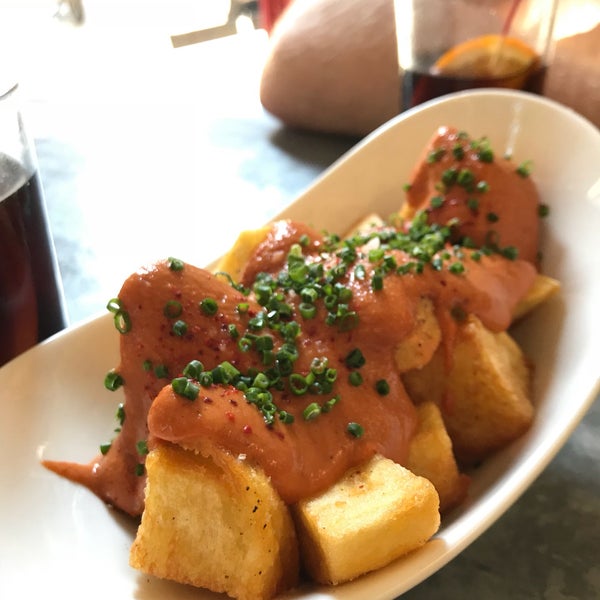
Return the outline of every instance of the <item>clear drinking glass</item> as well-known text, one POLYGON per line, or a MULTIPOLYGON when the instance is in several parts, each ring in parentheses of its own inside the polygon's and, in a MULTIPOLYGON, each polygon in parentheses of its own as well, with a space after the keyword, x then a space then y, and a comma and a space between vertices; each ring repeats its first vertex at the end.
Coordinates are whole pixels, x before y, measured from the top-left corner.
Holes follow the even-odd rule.
POLYGON ((546 70, 553 50, 553 30, 558 0, 394 0, 398 59, 402 82, 401 86, 402 110, 447 93, 473 88, 496 87, 519 89, 542 94, 546 70))
POLYGON ((37 160, 34 148, 25 129, 18 97, 18 85, 10 84, 0 88, 0 365, 32 346, 65 327, 67 322, 62 286, 53 242, 49 226, 44 198, 37 167, 37 160))

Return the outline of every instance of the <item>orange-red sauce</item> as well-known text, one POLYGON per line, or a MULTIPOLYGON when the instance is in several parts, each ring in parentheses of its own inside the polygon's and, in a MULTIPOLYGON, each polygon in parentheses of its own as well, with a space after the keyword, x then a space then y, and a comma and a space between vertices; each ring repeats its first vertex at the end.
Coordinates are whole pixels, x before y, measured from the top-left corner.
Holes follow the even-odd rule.
MULTIPOLYGON (((243 352, 229 334, 230 324, 244 333, 249 319, 263 309, 254 300, 233 288, 225 278, 186 264, 180 272, 170 269, 166 260, 140 270, 125 282, 118 297, 131 320, 131 330, 121 336, 121 362, 117 369, 124 379, 126 421, 108 453, 83 466, 49 461, 46 466, 65 476, 84 484, 109 503, 135 516, 143 510, 144 477, 135 473, 144 460, 135 445, 141 440, 160 438, 209 455, 216 446, 262 466, 285 501, 291 503, 314 494, 334 483, 348 469, 378 452, 402 464, 416 425, 415 410, 401 383, 393 357, 395 345, 413 330, 419 298, 431 298, 446 340, 450 340, 457 312, 477 314, 488 328, 498 332, 509 327, 513 309, 532 284, 537 272, 533 264, 537 251, 537 196, 530 181, 506 176, 497 159, 478 171, 491 186, 479 207, 498 216, 494 237, 504 245, 515 245, 527 260, 510 260, 497 253, 474 260, 468 251, 460 258, 465 270, 460 273, 426 267, 422 273, 386 275, 382 290, 373 290, 371 281, 374 265, 365 254, 357 258, 367 275, 361 280, 352 267, 339 281, 353 291, 349 305, 359 316, 358 326, 347 332, 325 322, 325 308, 320 304, 316 317, 305 319, 298 314, 298 298, 290 293, 286 299, 295 309, 294 317, 302 326, 296 343, 299 355, 293 371, 306 374, 314 357, 326 357, 337 373, 334 389, 326 397, 315 394, 296 395, 286 386, 280 391, 273 391, 275 405, 296 417, 291 425, 277 420, 267 427, 262 415, 242 392, 226 384, 201 387, 198 397, 190 401, 175 392, 170 383, 191 359, 200 360, 210 370, 226 359, 242 372, 265 369, 256 351, 243 352), (163 314, 168 301, 180 302, 187 331, 182 337, 173 332, 173 317, 163 314), (339 399, 330 411, 306 421, 302 412, 312 401, 322 404, 334 395, 339 399), (360 369, 347 367, 344 357, 358 347, 366 360, 360 369), (218 311, 210 316, 199 309, 199 302, 208 297, 218 301, 218 311), (364 381, 358 386, 349 383, 349 372, 359 370, 364 381), (359 423, 364 433, 358 438, 348 431, 348 423, 359 423), (389 386, 389 394, 380 394, 375 383, 384 378, 389 386), (167 367, 167 377, 157 377, 154 368, 160 365, 167 367), (249 303, 248 313, 237 311, 238 303, 249 303), (514 205, 515 197, 523 205, 523 214, 514 205), (506 185, 511 197, 506 201, 503 190, 506 185), (536 205, 535 217, 530 207, 536 205)), ((243 274, 243 283, 250 285, 260 271, 275 275, 284 269, 289 249, 306 237, 311 241, 303 251, 308 260, 329 267, 340 262, 334 254, 327 252, 321 234, 302 224, 286 221, 275 223, 265 241, 256 249, 243 274)), ((410 194, 410 201, 424 209, 433 183, 445 163, 424 161, 416 169, 410 194)), ((463 224, 472 239, 489 239, 490 221, 474 216, 463 224)), ((453 211, 463 214, 460 194, 449 194, 448 207, 428 210, 430 218, 448 219, 453 211)), ((431 144, 451 148, 457 141, 457 133, 446 129, 437 133, 431 144)), ((478 159, 470 152, 460 163, 479 169, 478 159)), ((411 259, 400 251, 390 251, 399 266, 411 259)), ((261 334, 269 333, 278 345, 278 335, 265 329, 261 334)))
POLYGON ((440 127, 424 150, 420 160, 412 175, 410 188, 407 192, 407 202, 413 209, 428 209, 430 221, 445 224, 452 218, 460 220, 457 232, 461 236, 469 236, 478 247, 493 242, 502 247, 513 246, 518 249, 520 258, 535 263, 539 247, 539 196, 532 180, 519 174, 519 165, 503 157, 494 156, 493 163, 480 160, 479 155, 482 145, 476 143, 474 148, 464 142, 461 132, 452 127, 440 127), (430 208, 431 198, 440 195, 438 185, 445 171, 452 168, 471 170, 476 182, 485 182, 488 187, 487 191, 468 190, 463 186, 455 184, 442 193, 444 201, 440 208, 430 208), (464 158, 456 161, 454 149, 458 143, 465 149, 464 158), (431 162, 432 150, 439 159, 431 162))

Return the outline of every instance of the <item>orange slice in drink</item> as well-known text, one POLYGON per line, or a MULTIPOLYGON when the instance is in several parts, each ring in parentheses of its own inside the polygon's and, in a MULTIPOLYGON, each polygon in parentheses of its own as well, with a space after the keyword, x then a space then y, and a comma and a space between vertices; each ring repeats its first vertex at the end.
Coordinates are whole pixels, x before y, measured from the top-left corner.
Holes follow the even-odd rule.
POLYGON ((490 34, 468 40, 450 49, 439 58, 433 68, 434 73, 449 77, 483 80, 493 80, 496 85, 517 89, 522 88, 530 74, 539 65, 539 58, 536 52, 524 42, 515 38, 494 34, 490 34))

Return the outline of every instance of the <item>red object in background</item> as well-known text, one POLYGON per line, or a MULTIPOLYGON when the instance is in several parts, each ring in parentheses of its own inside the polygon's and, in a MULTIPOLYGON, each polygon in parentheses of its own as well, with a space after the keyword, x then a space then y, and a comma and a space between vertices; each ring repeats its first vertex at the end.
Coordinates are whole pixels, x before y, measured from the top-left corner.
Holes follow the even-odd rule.
POLYGON ((282 12, 290 2, 292 0, 259 0, 259 10, 261 22, 261 26, 268 32, 270 32, 273 26, 282 12))

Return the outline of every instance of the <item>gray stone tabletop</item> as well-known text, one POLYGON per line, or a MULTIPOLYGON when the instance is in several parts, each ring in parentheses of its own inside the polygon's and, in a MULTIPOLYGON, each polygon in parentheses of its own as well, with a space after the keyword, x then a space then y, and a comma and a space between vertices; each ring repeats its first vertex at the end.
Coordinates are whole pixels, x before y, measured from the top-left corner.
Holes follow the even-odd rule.
MULTIPOLYGON (((103 312, 107 300, 117 294, 121 282, 133 270, 152 259, 172 254, 199 264, 211 261, 230 245, 239 230, 260 224, 278 212, 354 144, 354 140, 287 130, 263 111, 258 100, 258 67, 266 41, 258 34, 251 40, 224 39, 205 43, 204 48, 179 48, 176 64, 160 64, 161 73, 169 72, 169 79, 153 78, 134 48, 109 86, 106 72, 116 64, 98 54, 90 54, 84 72, 55 71, 56 78, 72 78, 70 87, 54 88, 29 80, 27 118, 34 138, 71 321, 74 326, 103 312)), ((411 600, 479 598, 490 600, 591 600, 600 597, 600 406, 597 400, 562 450, 512 508, 466 550, 437 573, 402 596, 411 600)))

